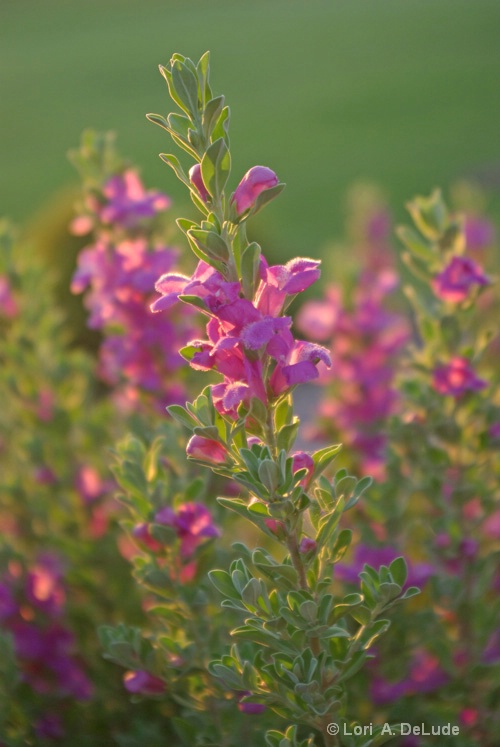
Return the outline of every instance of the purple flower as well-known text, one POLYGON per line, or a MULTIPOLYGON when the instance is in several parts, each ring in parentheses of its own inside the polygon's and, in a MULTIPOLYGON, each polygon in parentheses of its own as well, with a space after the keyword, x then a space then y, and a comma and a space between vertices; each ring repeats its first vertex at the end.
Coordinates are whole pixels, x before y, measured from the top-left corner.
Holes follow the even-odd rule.
POLYGON ((18 307, 12 292, 8 278, 4 275, 0 275, 0 315, 10 318, 15 317, 18 311, 18 307))
POLYGON ((466 299, 469 294, 471 288, 475 285, 484 286, 491 282, 483 272, 479 265, 467 257, 459 256, 454 256, 444 270, 435 277, 432 283, 433 288, 437 296, 442 299, 454 303, 458 303, 466 299))
POLYGON ((143 670, 138 670, 134 671, 127 671, 124 675, 123 679, 124 685, 127 691, 134 694, 149 695, 160 695, 164 693, 166 689, 166 685, 163 680, 143 670))
POLYGON ((41 556, 37 562, 27 575, 26 584, 26 598, 33 605, 51 616, 57 616, 62 614, 65 601, 65 592, 63 582, 63 578, 62 567, 59 559, 52 555, 48 554, 41 556))
MULTIPOLYGON (((156 280, 161 276, 174 276, 178 253, 175 249, 157 244, 152 219, 170 205, 169 198, 158 192, 145 190, 136 173, 129 170, 108 179, 97 196, 87 197, 87 209, 91 214, 82 226, 77 226, 79 232, 93 229, 93 243, 81 252, 71 286, 74 293, 86 291, 85 304, 90 313, 87 326, 103 331, 104 339, 100 347, 98 373, 105 382, 114 387, 122 407, 134 408, 144 399, 143 394, 154 394, 159 408, 183 399, 183 387, 174 374, 184 363, 178 352, 196 332, 193 309, 185 307, 181 315, 177 310, 152 318, 149 310, 156 280)), ((159 299, 159 309, 169 307, 177 298, 159 299)), ((181 275, 181 287, 190 280, 181 275)))
POLYGON ((113 487, 112 480, 104 481, 96 469, 89 465, 81 465, 77 470, 74 483, 76 489, 85 503, 92 503, 113 487))
POLYGON ((500 439, 500 422, 496 422, 491 425, 488 432, 490 438, 496 440, 496 439, 500 439))
POLYGON ((255 306, 264 315, 278 316, 281 312, 287 297, 301 292, 305 290, 320 277, 320 262, 309 258, 297 258, 284 265, 277 265, 269 267, 263 259, 261 267, 261 281, 255 297, 255 306))
POLYGON ((60 716, 56 713, 47 713, 38 719, 33 727, 38 738, 43 739, 53 739, 58 740, 63 738, 65 734, 62 722, 60 716))
POLYGON ((244 176, 232 196, 230 201, 235 203, 237 215, 241 215, 253 206, 258 196, 263 192, 277 185, 279 181, 275 173, 267 167, 261 166, 254 166, 244 176))
POLYGON ((167 209, 171 203, 170 199, 164 194, 158 191, 146 191, 137 173, 132 170, 127 170, 122 174, 113 176, 104 184, 103 193, 105 201, 104 205, 98 209, 98 214, 102 222, 106 224, 113 224, 128 228, 135 226, 140 220, 152 218, 158 213, 167 209))
POLYGON ((320 362, 329 368, 331 364, 331 358, 325 347, 299 340, 294 342, 292 347, 287 351, 286 355, 282 355, 270 379, 270 386, 273 394, 277 396, 293 386, 311 381, 319 377, 317 366, 320 362))
POLYGON ((419 650, 413 654, 408 674, 404 679, 392 683, 379 676, 375 676, 371 685, 371 692, 373 700, 376 705, 385 705, 406 696, 418 693, 428 693, 446 685, 449 681, 449 675, 442 669, 438 658, 424 650, 419 650))
POLYGON ((464 227, 466 243, 466 247, 471 250, 480 250, 492 245, 495 238, 494 228, 490 222, 484 218, 476 216, 470 215, 466 217, 464 227))
POLYGON ((341 293, 340 288, 332 287, 327 289, 325 300, 319 300, 309 301, 301 307, 297 316, 297 328, 309 338, 314 341, 321 342, 325 342, 334 335, 341 311, 341 293))
POLYGON ((451 359, 449 363, 436 368, 433 373, 433 385, 436 391, 444 395, 448 395, 458 398, 462 396, 469 391, 479 391, 483 389, 487 386, 487 382, 476 376, 468 359, 459 355, 451 359))
POLYGON ((156 514, 155 522, 161 524, 174 527, 181 542, 181 556, 185 559, 190 558, 194 553, 198 546, 207 539, 220 536, 220 532, 215 526, 210 512, 203 504, 197 503, 185 503, 180 506, 177 512, 168 507, 163 508, 156 514))
POLYGON ((311 538, 305 537, 301 540, 299 547, 299 551, 304 554, 315 551, 317 546, 315 541, 311 538))
POLYGON ((238 710, 243 713, 249 715, 260 715, 266 710, 266 706, 262 704, 246 699, 253 695, 250 691, 245 691, 238 693, 238 710))
POLYGON ((7 584, 3 582, 0 582, 0 621, 3 621, 16 613, 18 609, 17 605, 11 590, 7 584))

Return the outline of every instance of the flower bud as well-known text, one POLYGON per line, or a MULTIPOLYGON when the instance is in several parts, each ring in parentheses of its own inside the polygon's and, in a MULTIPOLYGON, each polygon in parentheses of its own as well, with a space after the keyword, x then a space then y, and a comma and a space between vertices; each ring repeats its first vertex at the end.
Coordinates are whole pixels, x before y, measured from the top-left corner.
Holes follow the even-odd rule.
POLYGON ((210 198, 210 196, 204 184, 202 177, 200 164, 196 163, 198 164, 193 165, 189 171, 189 180, 197 190, 202 200, 206 203, 210 198))
POLYGON ((190 439, 187 445, 186 452, 189 457, 205 462, 213 464, 223 464, 227 462, 228 453, 224 446, 215 440, 196 435, 190 439))
POLYGON ((306 491, 309 486, 314 472, 314 462, 311 456, 305 452, 296 452, 293 456, 293 463, 292 468, 294 473, 298 472, 299 470, 306 469, 307 473, 300 482, 300 484, 306 491))
POLYGON ((238 216, 245 212, 253 206, 258 196, 263 192, 276 186, 279 182, 277 175, 269 168, 262 166, 254 166, 246 173, 232 196, 231 201, 235 203, 236 209, 238 216))
POLYGON ((159 695, 166 691, 166 684, 159 678, 143 670, 131 670, 126 672, 123 678, 125 688, 130 693, 146 695, 159 695))
POLYGON ((317 546, 315 540, 311 538, 305 537, 300 541, 299 551, 304 554, 316 551, 317 546))

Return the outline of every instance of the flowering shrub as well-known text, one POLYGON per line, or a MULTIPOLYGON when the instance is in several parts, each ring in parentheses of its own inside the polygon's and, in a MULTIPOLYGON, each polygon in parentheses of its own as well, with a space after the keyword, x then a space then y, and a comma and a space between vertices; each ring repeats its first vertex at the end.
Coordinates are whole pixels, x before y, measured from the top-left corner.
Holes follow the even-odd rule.
POLYGON ((363 244, 368 252, 350 288, 327 281, 325 298, 304 303, 293 320, 292 304, 320 279, 320 261, 305 256, 272 266, 246 227, 285 187, 270 167, 254 165, 231 188, 230 109, 210 88, 208 52, 197 64, 178 54, 161 70, 178 113, 150 116, 188 156, 161 155, 187 189, 201 217, 176 220, 198 261, 194 271, 166 241, 169 197, 142 184, 137 171, 118 157, 111 137, 87 133, 72 158, 83 178, 83 197, 71 229, 91 242, 79 255, 71 288, 85 295, 89 326, 102 332, 98 359, 70 345, 64 314, 54 305, 51 278, 3 224, 0 234, 0 389, 3 403, 0 414, 0 745, 28 745, 233 745, 374 747, 385 743, 430 747, 437 742, 455 747, 497 745, 500 653, 499 555, 500 515, 495 493, 499 478, 500 410, 495 332, 495 267, 488 251, 495 233, 476 209, 463 217, 448 210, 439 192, 408 205, 415 227, 398 229, 405 269, 400 282, 389 242, 390 221, 386 210, 364 210, 363 244), (309 411, 302 428, 296 413, 299 393, 316 384, 323 395, 317 422, 309 411), (412 308, 410 315, 394 297, 401 284, 412 308))
POLYGON ((108 384, 122 386, 122 400, 133 407, 140 394, 148 393, 159 406, 182 399, 184 391, 178 372, 182 360, 177 351, 196 332, 191 313, 165 315, 151 318, 147 307, 157 275, 174 268, 178 255, 177 249, 165 245, 157 217, 170 207, 170 199, 160 192, 145 189, 136 171, 123 163, 114 150, 112 137, 88 132, 83 135, 81 149, 72 153, 72 159, 83 176, 84 196, 79 214, 72 222, 72 231, 80 236, 90 234, 92 243, 81 252, 71 286, 74 293, 86 292, 85 303, 90 313, 88 323, 91 328, 102 330, 104 338, 100 350, 99 373, 108 384))
MULTIPOLYGON (((399 374, 393 385, 399 393, 394 417, 385 419, 385 479, 370 491, 363 505, 364 519, 358 526, 363 538, 350 559, 340 565, 336 576, 354 584, 364 561, 377 567, 402 552, 419 562, 409 563, 409 580, 425 590, 425 604, 414 605, 409 615, 402 607, 393 621, 397 634, 380 641, 375 659, 369 665, 364 698, 372 701, 378 711, 384 706, 392 719, 430 724, 448 719, 460 726, 462 736, 449 744, 494 744, 498 727, 494 695, 498 666, 496 643, 499 611, 496 596, 498 561, 494 484, 498 478, 496 430, 499 397, 497 372, 485 346, 493 333, 479 326, 476 311, 479 304, 488 309, 493 299, 479 299, 479 292, 491 285, 487 272, 465 253, 477 251, 466 243, 467 232, 461 219, 448 211, 438 192, 428 198, 418 198, 408 206, 421 235, 406 226, 398 231, 407 248, 402 258, 416 277, 405 289, 413 307, 417 338, 400 355, 399 374), (464 677, 474 692, 490 693, 479 701, 463 688, 464 677), (477 370, 483 357, 482 374, 477 370)), ((353 384, 363 380, 363 367, 352 367, 353 384)), ((412 737, 402 743, 429 745, 433 740, 412 737)), ((304 307, 303 317, 306 321, 311 308, 304 307)), ((342 419, 336 421, 342 437, 342 419)), ((393 323, 387 318, 387 334, 393 323)))

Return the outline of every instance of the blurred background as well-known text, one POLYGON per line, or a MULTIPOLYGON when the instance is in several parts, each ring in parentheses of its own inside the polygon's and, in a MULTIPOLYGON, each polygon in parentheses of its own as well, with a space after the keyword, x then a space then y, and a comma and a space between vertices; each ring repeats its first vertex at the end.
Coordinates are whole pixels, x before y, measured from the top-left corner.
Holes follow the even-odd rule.
POLYGON ((288 185, 286 192, 261 217, 260 230, 276 256, 321 253, 342 230, 346 188, 360 179, 374 181, 384 188, 399 220, 404 214, 404 202, 413 196, 464 178, 477 180, 490 191, 489 214, 497 213, 500 184, 500 43, 500 1, 494 0, 257 0, 43 0, 0 0, 0 163, 0 212, 19 222, 40 221, 41 211, 62 219, 65 194, 78 180, 65 154, 78 144, 83 128, 117 131, 119 150, 139 164, 147 185, 160 188, 175 197, 177 215, 187 201, 172 172, 158 158, 159 151, 173 152, 168 134, 145 120, 146 111, 165 114, 170 110, 165 84, 156 67, 177 51, 196 59, 208 48, 212 53, 212 81, 216 93, 224 92, 232 110, 233 188, 247 169, 258 163, 271 166, 288 185))

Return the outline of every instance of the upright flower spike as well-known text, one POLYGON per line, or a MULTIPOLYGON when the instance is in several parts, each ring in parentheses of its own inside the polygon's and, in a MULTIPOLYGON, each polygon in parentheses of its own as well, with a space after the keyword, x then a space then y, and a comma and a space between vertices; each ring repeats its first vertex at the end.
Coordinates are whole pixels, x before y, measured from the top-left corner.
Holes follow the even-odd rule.
MULTIPOLYGON (((230 655, 209 664, 209 673, 234 691, 249 693, 253 711, 280 705, 280 714, 324 734, 325 718, 345 697, 344 687, 325 689, 325 682, 333 682, 360 652, 358 646, 368 647, 376 617, 401 598, 407 573, 401 557, 371 578, 367 605, 354 620, 362 622, 356 638, 351 636, 352 627, 342 620, 350 603, 336 613, 334 597, 328 592, 334 565, 348 547, 352 532, 339 528, 340 514, 355 503, 372 480, 358 481, 341 470, 337 483, 323 474, 340 448, 332 445, 313 454, 292 451, 299 424, 292 405, 295 386, 319 378, 319 368, 332 365, 328 350, 320 345, 294 338, 291 317, 284 314, 291 301, 320 277, 319 261, 302 257, 270 267, 257 244, 247 242, 245 221, 282 190, 275 172, 261 165, 249 170, 229 199, 224 189, 230 175, 228 111, 221 110, 216 98, 206 103, 207 67, 176 54, 164 72, 172 97, 183 111, 181 126, 175 129, 176 116, 169 116, 167 128, 176 142, 196 160, 188 179, 202 197, 200 177, 211 198, 207 205, 196 194, 193 201, 203 216, 199 224, 181 218, 178 223, 200 261, 192 277, 186 278, 167 271, 155 285, 161 296, 153 305, 153 311, 167 309, 178 300, 194 307, 207 317, 206 339, 195 338, 180 351, 194 370, 218 373, 223 378, 218 384, 209 384, 193 402, 168 408, 171 415, 194 433, 187 446, 187 455, 247 490, 249 496, 219 498, 220 503, 238 512, 282 546, 278 561, 262 549, 252 556, 253 569, 243 556, 232 564, 229 573, 219 569, 210 574, 214 586, 225 595, 227 605, 246 613, 245 626, 232 631, 235 642, 230 655), (273 661, 280 671, 294 672, 290 679, 267 674, 273 661), (274 622, 278 611, 287 626, 276 636, 274 622), (296 683, 311 683, 304 698, 296 683), (336 640, 338 658, 332 662, 332 635, 336 640), (391 588, 384 599, 377 590, 391 588), (253 652, 238 648, 242 640, 253 652), (261 570, 270 579, 268 584, 259 576, 261 570), (287 648, 277 645, 282 636, 287 648)), ((192 538, 192 516, 188 511, 182 526, 188 540, 195 542, 213 530, 205 515, 198 516, 204 529, 192 538)), ((178 530, 180 518, 167 508, 154 519, 178 530)), ((185 185, 187 178, 174 155, 164 158, 185 185)), ((152 120, 164 126, 162 119, 154 114, 152 120)))
POLYGON ((243 177, 231 198, 231 202, 234 202, 237 215, 240 216, 253 207, 257 198, 261 193, 270 189, 278 185, 280 181, 274 171, 267 167, 261 166, 253 166, 243 177))
MULTIPOLYGON (((110 144, 109 136, 101 142, 97 134, 89 134, 73 158, 84 178, 82 214, 72 225, 73 231, 80 234, 91 233, 91 243, 80 253, 70 289, 75 293, 86 293, 84 302, 90 314, 87 324, 90 328, 101 330, 104 338, 100 349, 99 374, 107 384, 118 388, 122 405, 133 408, 162 391, 164 405, 182 399, 183 387, 178 375, 182 360, 176 351, 193 336, 196 329, 191 308, 181 316, 176 311, 151 318, 148 305, 154 292, 154 283, 162 273, 177 278, 175 270, 178 254, 176 249, 162 243, 158 216, 170 206, 170 197, 156 190, 146 190, 136 170, 123 168, 110 144), (109 163, 114 163, 114 173, 109 173, 109 163), (96 176, 96 161, 99 170, 96 176)), ((159 306, 165 311, 171 304, 169 295, 159 306)), ((175 288, 183 288, 182 280, 175 288)))

